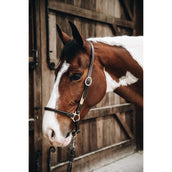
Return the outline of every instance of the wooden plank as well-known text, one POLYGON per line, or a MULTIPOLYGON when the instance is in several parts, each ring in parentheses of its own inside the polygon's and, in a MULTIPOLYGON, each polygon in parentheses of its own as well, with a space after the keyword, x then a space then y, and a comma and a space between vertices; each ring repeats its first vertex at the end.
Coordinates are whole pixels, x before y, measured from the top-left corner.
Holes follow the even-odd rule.
POLYGON ((129 111, 125 112, 125 114, 126 122, 128 126, 133 134, 134 136, 133 129, 133 125, 132 121, 134 120, 133 117, 133 115, 134 111, 129 111))
POLYGON ((113 128, 115 132, 114 137, 114 143, 119 143, 120 141, 120 134, 121 128, 118 121, 117 122, 117 118, 118 117, 114 116, 115 121, 114 124, 114 128, 113 128))
POLYGON ((120 97, 120 104, 122 104, 126 103, 126 100, 124 98, 120 97))
POLYGON ((112 24, 114 23, 119 26, 127 27, 132 28, 134 27, 133 22, 125 20, 121 20, 121 19, 110 16, 108 16, 102 13, 100 13, 86 9, 85 9, 71 5, 51 0, 49 3, 49 7, 52 11, 53 10, 64 13, 72 15, 79 17, 88 19, 104 23, 108 24, 112 24))
POLYGON ((29 118, 29 131, 35 130, 34 129, 34 118, 29 118))
MULTIPOLYGON (((119 118, 118 121, 120 123, 120 141, 123 141, 131 137, 130 136, 129 137, 125 129, 124 129, 123 125, 120 123, 119 118)), ((121 119, 126 125, 129 128, 126 122, 126 116, 125 116, 125 112, 118 113, 120 114, 121 119)), ((117 117, 118 118, 118 117, 117 117)))
POLYGON ((120 5, 119 0, 117 0, 113 1, 115 0, 111 1, 113 2, 113 6, 114 10, 113 11, 114 15, 113 16, 117 18, 118 18, 122 17, 120 16, 121 14, 120 9, 120 5))
POLYGON ((110 145, 117 143, 116 141, 115 143, 116 139, 115 141, 115 136, 117 133, 116 129, 115 131, 116 118, 115 120, 114 116, 111 116, 109 124, 110 133, 109 134, 109 141, 110 145))
POLYGON ((117 26, 115 25, 117 24, 113 24, 111 25, 113 30, 113 31, 115 35, 120 36, 121 35, 119 30, 117 26))
POLYGON ((134 136, 126 123, 119 112, 118 112, 115 114, 120 122, 120 123, 129 137, 132 139, 134 139, 134 136))
POLYGON ((133 35, 136 36, 136 31, 137 33, 136 28, 136 2, 137 4, 136 0, 133 0, 133 22, 135 23, 134 26, 133 31, 133 35))
POLYGON ((50 11, 49 14, 49 43, 50 57, 50 61, 55 63, 57 65, 55 65, 56 67, 59 62, 59 60, 57 60, 57 48, 56 50, 57 46, 56 48, 57 42, 56 44, 57 39, 55 38, 57 38, 56 31, 56 16, 55 12, 50 11))
POLYGON ((92 119, 89 123, 89 152, 93 151, 97 149, 97 133, 96 128, 97 130, 96 123, 96 119, 92 119))
POLYGON ((80 124, 80 133, 77 135, 76 140, 76 149, 75 153, 76 157, 82 155, 83 153, 83 149, 82 145, 85 144, 82 142, 86 139, 83 138, 83 129, 84 125, 82 124, 80 124))
POLYGON ((128 1, 124 0, 119 0, 119 1, 124 8, 124 10, 127 14, 130 20, 134 19, 133 18, 133 15, 130 8, 129 3, 128 1))
MULTIPOLYGON (((49 99, 52 86, 52 76, 51 78, 52 71, 48 68, 47 61, 47 51, 46 32, 46 22, 45 17, 46 19, 45 11, 46 7, 45 2, 45 0, 41 1, 37 0, 38 1, 38 5, 37 6, 39 12, 38 16, 40 17, 38 22, 39 30, 39 38, 40 46, 38 50, 40 53, 39 58, 40 56, 40 64, 41 72, 40 76, 38 76, 36 77, 37 81, 41 80, 42 78, 41 88, 40 93, 41 91, 42 98, 41 100, 42 104, 41 109, 42 113, 41 114, 43 119, 44 111, 44 107, 46 106, 49 99)), ((43 136, 42 138, 42 169, 39 171, 46 172, 47 172, 47 167, 48 151, 50 146, 47 141, 43 136)), ((42 124, 42 120, 39 122, 41 126, 42 124)), ((41 137, 42 135, 42 125, 41 127, 41 137)), ((35 88, 37 88, 37 85, 35 85, 35 88)), ((54 71, 53 74, 54 76, 54 71)))
POLYGON ((135 138, 136 138, 136 109, 134 109, 132 113, 133 114, 132 123, 132 127, 133 131, 132 131, 135 138))
POLYGON ((97 134, 97 148, 99 149, 103 147, 103 133, 102 135, 103 131, 103 117, 98 118, 96 120, 97 134))
MULTIPOLYGON (((72 170, 76 172, 83 171, 81 172, 86 172, 94 170, 98 168, 100 168, 100 166, 103 166, 107 164, 118 160, 135 152, 136 145, 134 140, 126 140, 126 141, 111 145, 103 148, 96 151, 91 152, 82 156, 78 157, 74 159, 73 166, 72 170), (81 171, 81 164, 87 164, 83 166, 81 171)), ((64 162, 51 167, 52 172, 62 172, 66 171, 68 162, 64 162)))
POLYGON ((120 96, 119 95, 115 93, 115 99, 114 103, 117 105, 118 104, 120 104, 120 96))
MULTIPOLYGON (((35 70, 33 72, 33 100, 31 101, 35 102, 33 104, 33 109, 34 127, 34 152, 35 154, 34 161, 36 160, 36 156, 38 151, 42 152, 42 74, 42 68, 40 64, 39 62, 39 64, 35 70)), ((41 35, 40 26, 41 28, 40 19, 40 5, 38 0, 35 1, 36 13, 36 25, 37 39, 38 57, 38 61, 40 62, 42 57, 41 56, 40 52, 41 50, 41 41, 40 33, 41 35)), ((39 157, 38 162, 40 166, 40 172, 42 169, 42 161, 41 157, 39 157)))
POLYGON ((106 116, 105 118, 104 116, 103 125, 103 134, 102 132, 103 136, 103 146, 106 147, 104 146, 109 146, 110 144, 110 127, 112 126, 109 125, 111 120, 111 116, 106 116))
POLYGON ((94 118, 101 117, 114 114, 118 112, 122 112, 129 111, 134 109, 134 106, 130 103, 124 103, 126 104, 121 104, 109 106, 97 108, 91 109, 86 116, 81 120, 86 120, 94 118))
POLYGON ((82 0, 74 0, 74 6, 81 7, 82 0))
POLYGON ((29 133, 29 172, 34 172, 35 161, 34 154, 34 138, 33 140, 34 136, 34 130, 30 130, 29 133))
MULTIPOLYGON (((83 126, 83 128, 81 129, 83 129, 79 135, 82 135, 82 139, 81 137, 82 143, 82 154, 88 153, 89 151, 89 121, 84 121, 83 126)), ((78 143, 77 144, 78 146, 78 143)))
MULTIPOLYGON (((29 73, 29 118, 33 118, 34 116, 33 109, 34 111, 34 89, 33 88, 34 80, 33 75, 34 77, 33 70, 30 70, 29 73)), ((30 61, 30 56, 29 58, 29 63, 30 61)))

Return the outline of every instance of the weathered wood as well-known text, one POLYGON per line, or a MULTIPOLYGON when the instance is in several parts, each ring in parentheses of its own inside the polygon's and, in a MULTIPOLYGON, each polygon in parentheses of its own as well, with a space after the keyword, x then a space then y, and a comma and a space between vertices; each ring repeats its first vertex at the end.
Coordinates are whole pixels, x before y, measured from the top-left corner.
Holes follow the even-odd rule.
POLYGON ((114 101, 115 105, 121 104, 120 103, 120 96, 119 95, 115 93, 115 100, 114 101))
MULTIPOLYGON (((108 163, 113 162, 126 156, 131 154, 135 152, 136 145, 134 140, 126 140, 126 141, 111 145, 103 148, 96 151, 91 152, 87 154, 81 156, 74 159, 73 166, 73 171, 80 171, 81 165, 82 164, 87 164, 87 167, 86 165, 82 166, 82 172, 86 172, 89 171, 94 170, 101 167, 102 166, 106 165, 108 163)), ((62 163, 61 163, 51 167, 52 172, 62 172, 66 170, 68 162, 64 162, 62 163)))
MULTIPOLYGON (((59 55, 57 52, 57 38, 56 23, 57 23, 56 20, 56 13, 51 11, 49 13, 49 47, 50 55, 49 53, 50 61, 51 62, 55 63, 56 68, 57 67, 59 63, 60 52, 59 55), (58 56, 56 55, 58 54, 58 56)), ((49 83, 49 88, 47 88, 49 91, 49 96, 53 87, 53 81, 55 80, 55 76, 52 71, 49 75, 50 80, 49 83)), ((56 164, 57 161, 58 163, 58 151, 54 151, 56 152, 51 153, 51 159, 52 165, 56 164)))
POLYGON ((57 38, 56 31, 56 15, 55 13, 50 11, 49 14, 49 44, 50 58, 50 62, 54 62, 56 67, 59 61, 58 59, 57 61, 57 42, 56 44, 57 39, 55 38, 57 38))
MULTIPOLYGON (((119 122, 120 128, 120 141, 123 141, 129 138, 130 138, 130 135, 129 137, 123 125, 119 120, 117 116, 117 121, 119 122)), ((119 112, 122 121, 126 124, 127 128, 128 126, 126 123, 126 115, 125 117, 126 112, 121 112, 120 114, 119 112)))
POLYGON ((102 135, 103 131, 103 119, 104 121, 103 117, 98 118, 96 119, 97 133, 97 148, 99 149, 103 147, 103 133, 102 135))
POLYGON ((121 138, 120 139, 120 134, 121 128, 119 122, 118 123, 117 118, 118 117, 114 116, 115 121, 114 124, 114 128, 113 128, 115 132, 114 139, 114 143, 119 143, 121 138))
POLYGON ((135 24, 133 30, 133 35, 136 36, 136 0, 133 0, 133 21, 135 24))
POLYGON ((118 112, 115 114, 120 122, 120 123, 126 132, 128 136, 132 139, 134 139, 134 136, 130 130, 128 126, 124 120, 119 112, 118 112))
POLYGON ((113 24, 111 25, 113 30, 113 31, 115 35, 120 36, 120 31, 119 31, 117 26, 115 25, 117 24, 113 24))
MULTIPOLYGON (((42 94, 41 90, 42 84, 42 79, 41 75, 42 71, 41 70, 41 66, 38 66, 33 72, 33 100, 32 98, 33 104, 33 112, 32 110, 34 121, 34 154, 33 158, 35 162, 36 158, 36 154, 38 151, 42 151, 42 107, 42 94), (39 81, 38 79, 39 77, 39 81)), ((41 57, 39 52, 40 52, 41 47, 40 36, 40 32, 39 28, 40 26, 39 17, 40 15, 39 4, 38 0, 35 1, 36 7, 36 21, 37 25, 36 29, 37 35, 37 39, 38 57, 38 61, 41 61, 41 57)), ((42 165, 41 156, 38 160, 40 166, 40 170, 42 169, 42 165)))
POLYGON ((96 119, 92 119, 89 123, 89 150, 90 152, 96 150, 97 148, 97 133, 96 128, 97 130, 96 125, 96 119))
POLYGON ((111 117, 110 116, 106 116, 105 118, 104 116, 103 125, 103 134, 102 132, 103 138, 103 144, 104 148, 105 146, 109 146, 110 144, 110 135, 109 137, 110 132, 109 123, 111 119, 111 117))
POLYGON ((127 14, 130 20, 134 19, 133 18, 133 15, 130 8, 129 3, 128 1, 124 0, 119 0, 119 1, 123 7, 124 7, 127 14))
POLYGON ((52 11, 53 10, 64 13, 72 15, 79 17, 80 17, 92 20, 99 22, 105 23, 107 24, 111 24, 115 23, 116 25, 126 27, 133 28, 133 22, 132 22, 125 20, 121 20, 121 19, 110 16, 105 15, 101 13, 96 12, 86 9, 85 9, 71 5, 55 1, 50 1, 49 3, 49 7, 52 11))
POLYGON ((86 116, 85 116, 83 120, 86 120, 94 118, 101 117, 117 113, 118 112, 123 112, 133 110, 133 108, 134 108, 132 104, 128 103, 124 103, 126 104, 112 105, 114 106, 108 106, 100 108, 95 108, 90 110, 86 116))
MULTIPOLYGON (((41 115, 42 117, 44 113, 44 107, 46 106, 49 99, 53 81, 51 75, 54 74, 53 72, 49 70, 47 63, 47 51, 46 32, 46 22, 45 18, 46 16, 45 11, 46 7, 45 4, 45 0, 41 1, 38 1, 39 14, 38 14, 40 18, 39 19, 38 24, 39 22, 39 37, 38 39, 40 42, 39 50, 40 54, 40 63, 41 61, 40 67, 41 71, 40 75, 36 78, 38 81, 41 80, 41 90, 38 92, 40 92, 42 96, 41 101, 42 102, 41 107, 41 115)), ((47 141, 43 136, 42 138, 42 172, 47 172, 47 167, 48 151, 50 146, 47 141)), ((41 127, 41 137, 42 135, 42 126, 41 127)), ((42 125, 42 120, 40 121, 40 125, 42 125)), ((42 119, 44 117, 40 118, 42 119)))
POLYGON ((82 141, 82 145, 78 145, 78 141, 77 143, 78 147, 81 146, 82 146, 82 154, 88 153, 89 151, 89 138, 90 140, 89 131, 89 121, 84 121, 82 129, 83 129, 80 134, 81 136, 81 138, 80 138, 82 141))
POLYGON ((76 156, 80 156, 83 152, 83 146, 82 148, 84 138, 83 140, 83 132, 84 124, 80 124, 80 134, 78 134, 77 138, 76 136, 76 140, 77 146, 76 144, 75 154, 76 156))
POLYGON ((135 107, 132 113, 133 115, 132 121, 132 125, 133 131, 132 131, 135 138, 136 138, 136 110, 135 107))
POLYGON ((34 129, 34 118, 29 118, 29 131, 35 130, 34 129))

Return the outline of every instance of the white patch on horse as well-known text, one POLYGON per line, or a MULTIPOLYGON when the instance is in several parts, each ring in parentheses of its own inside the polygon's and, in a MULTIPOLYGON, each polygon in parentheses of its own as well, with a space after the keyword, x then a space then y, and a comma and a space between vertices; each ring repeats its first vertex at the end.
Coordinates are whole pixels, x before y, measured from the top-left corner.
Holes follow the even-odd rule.
POLYGON ((59 96, 59 84, 62 76, 68 69, 70 65, 65 61, 62 66, 59 72, 58 73, 54 86, 52 91, 50 99, 47 105, 47 107, 55 108, 56 106, 56 102, 59 96))
MULTIPOLYGON (((64 141, 64 137, 63 137, 61 132, 60 130, 60 126, 56 117, 56 113, 54 112, 49 111, 45 111, 43 119, 43 130, 44 136, 46 135, 49 129, 53 129, 55 133, 57 138, 60 143, 64 141)), ((64 62, 59 72, 58 73, 51 95, 51 96, 47 105, 47 107, 53 108, 57 108, 58 110, 58 107, 56 105, 57 100, 58 102, 59 94, 59 85, 62 75, 68 70, 69 66, 70 65, 65 62, 64 62)))
POLYGON ((121 46, 125 48, 138 63, 143 69, 143 37, 141 36, 117 36, 115 37, 102 37, 92 38, 88 38, 87 41, 99 42, 113 46, 115 45, 117 46, 121 46))
POLYGON ((115 90, 117 88, 121 86, 125 86, 133 84, 137 82, 138 80, 138 78, 137 78, 132 74, 128 71, 127 70, 126 75, 119 78, 119 82, 117 82, 113 79, 112 78, 109 73, 105 71, 105 68, 104 71, 106 78, 107 87, 106 92, 111 92, 115 90))

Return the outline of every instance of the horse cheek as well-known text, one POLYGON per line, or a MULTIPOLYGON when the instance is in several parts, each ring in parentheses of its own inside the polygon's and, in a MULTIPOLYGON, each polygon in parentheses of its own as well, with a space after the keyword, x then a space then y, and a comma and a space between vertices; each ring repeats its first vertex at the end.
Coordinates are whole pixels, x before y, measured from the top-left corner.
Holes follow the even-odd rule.
POLYGON ((94 106, 100 102, 103 98, 106 92, 106 79, 103 71, 101 70, 99 71, 98 71, 94 74, 93 78, 93 82, 91 87, 89 88, 88 99, 88 103, 90 107, 94 106))

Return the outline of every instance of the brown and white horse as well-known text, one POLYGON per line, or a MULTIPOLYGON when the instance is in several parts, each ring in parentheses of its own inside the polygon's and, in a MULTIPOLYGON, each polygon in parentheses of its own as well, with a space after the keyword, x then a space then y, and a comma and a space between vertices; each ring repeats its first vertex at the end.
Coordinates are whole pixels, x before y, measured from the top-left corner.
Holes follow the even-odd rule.
MULTIPOLYGON (((57 26, 58 33, 64 45, 60 58, 61 62, 56 71, 56 78, 50 99, 47 105, 47 107, 60 110, 67 112, 74 113, 81 98, 84 87, 84 83, 87 75, 90 62, 91 51, 91 47, 88 41, 91 41, 94 47, 94 61, 92 75, 92 85, 89 87, 87 97, 83 104, 80 114, 81 119, 87 114, 91 107, 100 102, 107 91, 113 91, 126 99, 126 100, 135 104, 142 108, 143 106, 143 71, 141 61, 137 60, 137 58, 141 58, 142 54, 142 37, 131 37, 125 36, 110 38, 111 37, 99 38, 90 38, 86 40, 79 32, 74 24, 70 23, 74 40, 73 40, 57 26)), ((72 119, 52 111, 45 111, 43 119, 43 134, 53 146, 65 147, 71 142, 72 136, 71 131, 74 126, 72 119)))

